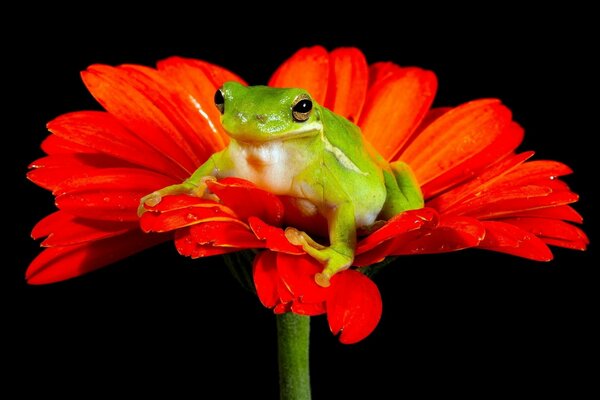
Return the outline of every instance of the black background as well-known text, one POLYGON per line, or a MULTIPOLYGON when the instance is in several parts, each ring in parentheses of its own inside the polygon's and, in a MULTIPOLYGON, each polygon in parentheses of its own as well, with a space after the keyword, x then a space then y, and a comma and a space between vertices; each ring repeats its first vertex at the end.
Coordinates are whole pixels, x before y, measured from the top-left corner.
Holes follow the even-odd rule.
POLYGON ((8 377, 24 393, 73 394, 82 399, 98 393, 137 397, 171 391, 167 398, 191 397, 195 398, 236 397, 277 398, 276 340, 272 313, 235 283, 219 258, 194 261, 178 256, 171 243, 160 246, 81 278, 48 286, 30 287, 23 282, 24 269, 40 250, 28 235, 35 222, 53 210, 51 195, 25 180, 26 165, 43 154, 38 146, 46 134, 45 123, 63 112, 99 108, 80 81, 78 72, 93 63, 150 65, 170 55, 196 57, 227 67, 254 84, 265 83, 276 67, 300 47, 315 44, 361 47, 370 62, 386 60, 433 69, 440 79, 436 105, 455 105, 474 98, 499 97, 513 110, 515 119, 527 129, 526 139, 520 149, 537 151, 536 159, 561 159, 576 171, 566 180, 582 198, 576 208, 584 215, 592 244, 586 253, 557 249, 554 262, 539 263, 481 251, 404 258, 374 278, 383 296, 384 314, 376 331, 359 345, 343 346, 330 334, 324 317, 313 318, 311 361, 314 398, 395 398, 438 394, 476 396, 556 393, 563 390, 572 398, 590 382, 589 362, 596 362, 592 347, 598 300, 594 241, 597 222, 593 205, 597 200, 597 159, 591 140, 597 133, 597 62, 593 61, 592 30, 585 17, 591 12, 578 9, 548 9, 527 16, 519 9, 472 12, 459 18, 447 13, 436 19, 431 12, 378 10, 374 15, 354 9, 354 18, 326 16, 297 2, 298 10, 286 17, 248 16, 244 22, 232 22, 223 11, 196 13, 186 9, 150 20, 138 15, 125 18, 114 8, 102 19, 94 12, 58 19, 48 14, 43 24, 24 19, 20 29, 6 34, 5 63, 9 106, 4 108, 4 138, 17 139, 4 147, 11 183, 4 195, 9 234, 16 242, 4 249, 5 295, 3 360, 10 370, 8 377))

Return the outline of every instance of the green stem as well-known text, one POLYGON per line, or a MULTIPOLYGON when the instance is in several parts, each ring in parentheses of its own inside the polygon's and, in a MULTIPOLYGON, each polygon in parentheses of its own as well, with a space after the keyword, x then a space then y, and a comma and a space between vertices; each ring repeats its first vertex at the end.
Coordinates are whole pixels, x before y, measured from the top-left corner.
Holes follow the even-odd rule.
POLYGON ((280 384, 280 400, 311 400, 309 368, 309 343, 310 317, 306 316, 301 316, 290 312, 277 316, 278 352, 280 384))

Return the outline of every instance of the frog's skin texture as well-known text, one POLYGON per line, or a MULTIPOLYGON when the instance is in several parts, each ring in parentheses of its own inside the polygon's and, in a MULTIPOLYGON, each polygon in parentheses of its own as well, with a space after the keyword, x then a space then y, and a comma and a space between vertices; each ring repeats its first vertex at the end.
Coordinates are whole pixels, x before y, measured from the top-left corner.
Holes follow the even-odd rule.
POLYGON ((317 243, 306 233, 289 226, 284 233, 292 244, 299 245, 309 254, 324 265, 323 271, 315 276, 316 283, 326 287, 334 274, 350 267, 354 257, 357 229, 369 230, 379 221, 386 220, 403 211, 424 207, 420 188, 408 166, 401 162, 389 164, 373 149, 364 142, 359 128, 348 120, 317 104, 305 90, 294 88, 274 88, 263 86, 244 86, 235 82, 227 82, 215 93, 215 104, 222 114, 221 124, 231 138, 228 148, 214 154, 183 183, 167 187, 145 196, 141 201, 141 212, 144 204, 151 206, 158 204, 163 196, 176 194, 205 195, 206 180, 233 177, 245 179, 274 194, 293 197, 301 213, 308 216, 318 213, 327 220, 329 235, 329 246, 317 243))

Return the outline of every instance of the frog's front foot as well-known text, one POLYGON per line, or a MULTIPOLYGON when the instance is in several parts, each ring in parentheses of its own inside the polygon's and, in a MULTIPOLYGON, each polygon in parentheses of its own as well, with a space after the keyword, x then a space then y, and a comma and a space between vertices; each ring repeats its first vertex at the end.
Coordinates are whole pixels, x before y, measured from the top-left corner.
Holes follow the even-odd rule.
POLYGON ((205 197, 207 187, 206 182, 216 180, 216 178, 212 176, 207 176, 202 178, 198 184, 193 183, 186 181, 180 184, 171 185, 151 193, 141 198, 137 211, 138 217, 142 215, 146 210, 145 206, 153 207, 159 204, 164 196, 173 195, 179 195, 183 194, 198 197, 205 197))
POLYGON ((319 273, 315 274, 315 281, 319 286, 326 287, 330 286, 330 280, 336 273, 347 269, 351 266, 353 259, 353 255, 348 255, 343 252, 336 249, 332 246, 328 247, 321 245, 313 240, 309 235, 292 227, 288 227, 285 231, 285 236, 291 244, 302 246, 303 250, 318 261, 325 265, 324 269, 319 273))

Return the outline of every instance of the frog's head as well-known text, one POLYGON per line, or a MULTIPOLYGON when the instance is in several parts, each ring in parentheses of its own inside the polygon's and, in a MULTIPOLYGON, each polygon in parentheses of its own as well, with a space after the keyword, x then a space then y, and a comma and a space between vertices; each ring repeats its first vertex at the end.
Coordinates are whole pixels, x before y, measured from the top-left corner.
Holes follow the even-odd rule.
POLYGON ((305 90, 293 88, 275 88, 264 86, 245 86, 235 82, 226 82, 215 94, 215 103, 221 114, 221 123, 228 135, 240 142, 247 142, 251 143, 278 140, 285 140, 316 135, 322 132, 321 113, 318 105, 305 90))

